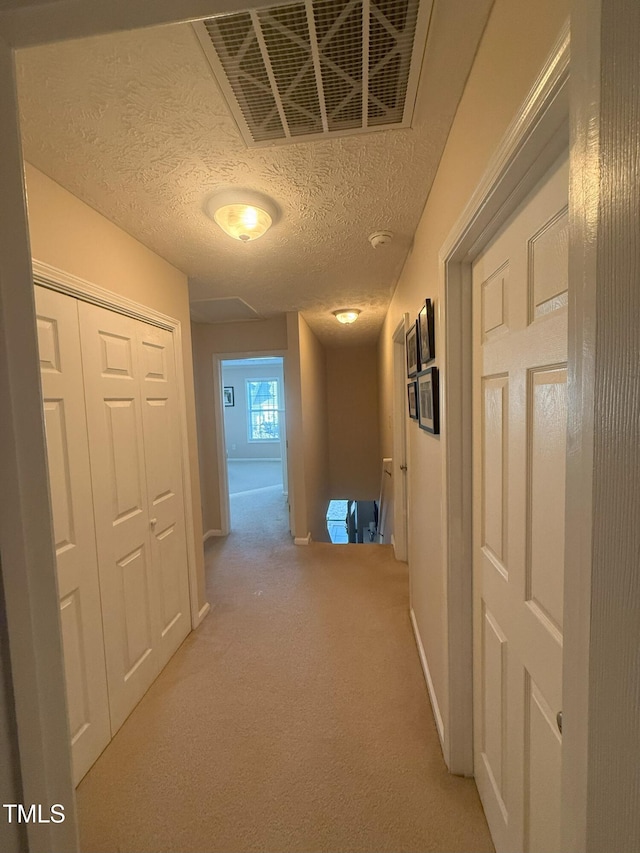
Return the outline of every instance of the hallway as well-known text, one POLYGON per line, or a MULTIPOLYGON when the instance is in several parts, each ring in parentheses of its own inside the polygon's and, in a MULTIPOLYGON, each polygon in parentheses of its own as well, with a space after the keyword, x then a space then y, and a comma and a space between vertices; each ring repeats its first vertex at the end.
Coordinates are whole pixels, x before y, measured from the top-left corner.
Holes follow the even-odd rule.
POLYGON ((286 516, 281 492, 268 490, 249 527, 206 545, 207 575, 212 612, 195 634, 191 634, 80 785, 78 799, 82 850, 127 853, 147 851, 426 851, 489 851, 493 850, 473 781, 448 775, 444 764, 408 617, 408 579, 405 565, 394 561, 391 549, 318 544, 297 548, 284 533, 286 516))

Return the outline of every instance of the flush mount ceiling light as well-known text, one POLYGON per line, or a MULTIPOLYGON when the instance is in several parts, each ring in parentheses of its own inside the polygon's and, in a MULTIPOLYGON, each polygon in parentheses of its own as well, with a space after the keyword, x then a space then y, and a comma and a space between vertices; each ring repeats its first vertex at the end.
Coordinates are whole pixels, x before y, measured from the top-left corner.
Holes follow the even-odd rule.
POLYGON ((210 198, 206 205, 206 212, 227 235, 242 242, 248 242, 257 239, 265 234, 278 217, 279 211, 277 206, 269 197, 257 192, 248 190, 234 189, 221 192, 210 198))
POLYGON ((351 324, 357 320, 361 310, 351 308, 347 309, 345 308, 333 312, 334 315, 339 322, 343 324, 351 324))

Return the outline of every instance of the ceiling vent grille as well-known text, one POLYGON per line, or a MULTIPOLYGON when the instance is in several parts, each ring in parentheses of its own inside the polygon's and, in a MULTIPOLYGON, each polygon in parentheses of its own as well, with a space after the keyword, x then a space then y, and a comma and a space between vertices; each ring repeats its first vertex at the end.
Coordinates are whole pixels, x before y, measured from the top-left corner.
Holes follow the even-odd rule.
POLYGON ((310 0, 291 4, 215 17, 193 25, 246 143, 251 147, 384 129, 410 126, 431 9, 431 0, 310 0))

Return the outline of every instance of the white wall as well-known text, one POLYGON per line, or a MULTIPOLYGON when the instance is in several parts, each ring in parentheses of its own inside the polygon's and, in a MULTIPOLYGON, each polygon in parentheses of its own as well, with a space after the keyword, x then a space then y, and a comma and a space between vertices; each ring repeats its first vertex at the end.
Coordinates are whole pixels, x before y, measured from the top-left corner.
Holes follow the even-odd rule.
POLYGON ((228 366, 223 363, 223 386, 233 387, 234 406, 224 406, 224 414, 226 449, 228 459, 281 459, 281 441, 249 441, 248 401, 246 384, 247 380, 277 379, 279 384, 279 406, 284 408, 284 385, 283 364, 228 366))
MULTIPOLYGON (((393 397, 393 333, 406 310, 413 319, 428 296, 434 300, 436 316, 436 366, 443 350, 444 315, 438 292, 439 252, 478 183, 500 139, 533 84, 569 13, 567 0, 539 0, 534 5, 525 0, 496 0, 455 118, 425 209, 415 236, 413 248, 400 277, 379 341, 381 456, 392 456, 391 408, 393 397)), ((412 605, 423 643, 437 701, 444 720, 448 720, 447 626, 446 572, 443 557, 442 493, 445 474, 439 439, 420 430, 413 421, 408 428, 409 563, 411 578, 412 605)))

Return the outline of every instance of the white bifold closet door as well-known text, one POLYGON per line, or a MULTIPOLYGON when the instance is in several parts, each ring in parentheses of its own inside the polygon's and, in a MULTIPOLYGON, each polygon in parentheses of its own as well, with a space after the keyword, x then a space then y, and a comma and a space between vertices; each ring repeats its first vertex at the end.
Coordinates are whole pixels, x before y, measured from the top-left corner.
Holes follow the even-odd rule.
POLYGON ((36 286, 39 344, 57 561, 67 691, 75 780, 81 779, 191 629, 180 437, 180 417, 173 335, 169 330, 36 286))
POLYGON ((56 558, 68 710, 74 778, 77 783, 84 775, 111 738, 97 557, 85 406, 77 301, 59 293, 36 286, 35 294, 40 365, 56 558))
POLYGON ((172 332, 87 303, 79 303, 84 380, 94 498, 106 659, 112 727, 116 731, 190 630, 189 595, 179 428, 179 414, 172 332))

